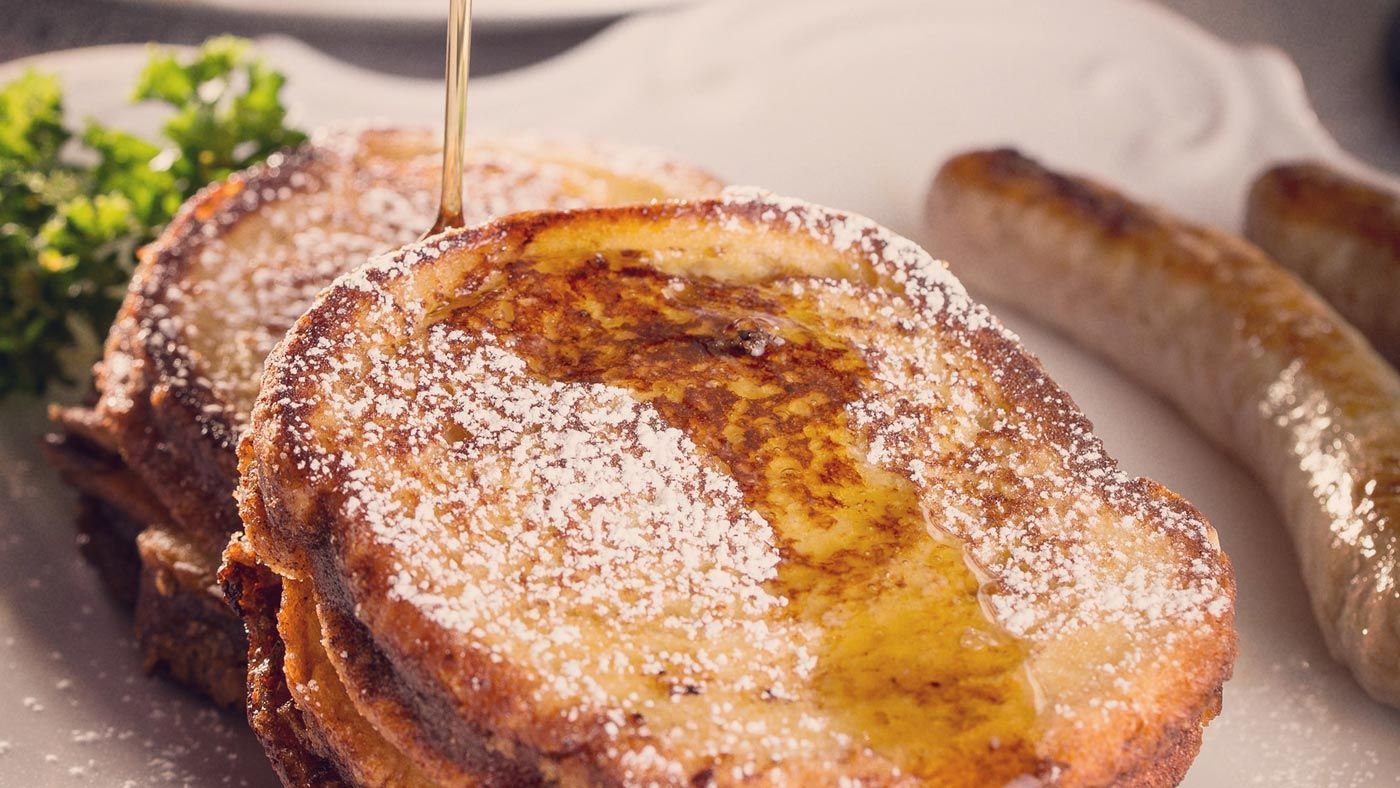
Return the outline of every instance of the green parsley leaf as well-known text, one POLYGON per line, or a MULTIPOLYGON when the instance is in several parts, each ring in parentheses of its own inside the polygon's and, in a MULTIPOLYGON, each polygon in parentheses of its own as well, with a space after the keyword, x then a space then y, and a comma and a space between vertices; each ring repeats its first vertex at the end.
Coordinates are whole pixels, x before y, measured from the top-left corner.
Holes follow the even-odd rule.
POLYGON ((280 94, 286 78, 260 60, 249 41, 233 37, 211 38, 190 57, 153 47, 133 93, 133 100, 167 104, 173 112, 157 142, 89 121, 78 139, 65 123, 61 86, 54 77, 31 71, 0 89, 0 399, 15 393, 39 394, 55 382, 72 383, 65 357, 108 331, 135 264, 137 249, 155 238, 186 199, 207 184, 260 161, 277 150, 302 143, 306 135, 288 126, 280 94), (70 158, 72 146, 83 152, 70 158))

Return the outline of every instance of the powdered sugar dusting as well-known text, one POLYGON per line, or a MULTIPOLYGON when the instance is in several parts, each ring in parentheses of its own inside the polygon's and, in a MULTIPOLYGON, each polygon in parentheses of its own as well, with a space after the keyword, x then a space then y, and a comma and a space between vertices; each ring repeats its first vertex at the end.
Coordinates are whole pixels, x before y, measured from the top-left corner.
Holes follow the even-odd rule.
MULTIPOLYGON (((777 615, 789 601, 771 589, 782 555, 771 524, 748 505, 734 478, 636 394, 604 384, 547 380, 532 373, 516 336, 466 332, 430 318, 446 296, 431 291, 447 241, 407 248, 338 281, 315 317, 346 329, 294 337, 264 400, 290 435, 317 436, 282 453, 311 484, 336 487, 341 520, 362 525, 377 554, 393 556, 387 601, 366 615, 421 615, 488 659, 530 672, 532 709, 605 718, 610 758, 637 779, 682 778, 696 761, 733 764, 736 780, 792 759, 821 764, 869 751, 842 734, 811 691, 825 625, 777 615)), ((1232 612, 1218 553, 1199 514, 1117 471, 1070 403, 942 266, 916 247, 864 219, 762 194, 733 192, 720 203, 690 208, 732 233, 800 233, 861 263, 850 278, 795 277, 766 285, 784 288, 835 340, 850 343, 869 367, 870 378, 842 413, 870 464, 909 479, 932 538, 957 542, 984 585, 980 596, 991 619, 1028 644, 1048 711, 1063 718, 1119 713, 1134 704, 1136 673, 1193 638, 1215 647, 1218 620, 1232 612)), ((673 298, 696 289, 680 271, 668 271, 663 290, 673 298)))
MULTIPOLYGON (((1061 638, 1082 628, 1116 624, 1145 636, 1154 628, 1221 615, 1230 605, 1219 584, 1217 560, 1201 560, 1182 578, 1174 571, 1177 553, 1159 546, 1161 532, 1172 532, 1189 540, 1208 556, 1216 555, 1203 519, 1147 497, 1104 455, 1093 437, 1077 423, 1049 423, 1021 405, 989 411, 980 401, 988 370, 965 369, 957 353, 930 343, 911 343, 906 354, 871 345, 866 350, 877 375, 873 396, 849 408, 854 422, 870 431, 870 458, 906 470, 924 492, 940 526, 968 543, 973 562, 998 581, 988 597, 1002 624, 1019 637, 1061 638), (1159 555, 1164 564, 1156 567, 1138 564, 1143 555, 1159 555), (1068 440, 1054 440, 1054 428, 1069 428, 1068 440), (986 515, 995 502, 1002 510, 994 520, 986 515)), ((934 321, 915 312, 908 317, 917 333, 938 330, 934 321)))
POLYGON ((932 527, 964 543, 969 564, 987 580, 983 597, 994 619, 1013 635, 1051 646, 1094 632, 1126 637, 1129 647, 1104 655, 1101 686, 1080 687, 1077 696, 1122 693, 1121 673, 1160 658, 1163 633, 1169 642, 1182 624, 1204 626, 1234 613, 1230 589, 1221 583, 1221 560, 1208 524, 1197 514, 1150 493, 1119 470, 1066 397, 1057 391, 1037 366, 1010 380, 1000 357, 977 363, 976 334, 985 331, 1013 344, 1016 338, 969 296, 944 263, 936 261, 916 245, 863 218, 746 187, 730 187, 722 197, 728 205, 758 207, 762 222, 780 222, 841 250, 858 252, 890 289, 873 289, 840 279, 793 283, 793 295, 814 297, 823 311, 868 315, 874 324, 848 337, 859 347, 874 373, 869 396, 847 407, 853 425, 865 434, 870 462, 907 475, 918 487, 932 527), (1007 402, 999 395, 1007 387, 1054 392, 1050 401, 1007 402), (1183 540, 1202 556, 1182 567, 1178 544, 1183 540), (910 342, 890 342, 891 332, 916 338, 910 342))
MULTIPOLYGON (((731 186, 724 190, 722 199, 729 206, 759 206, 759 219, 766 223, 780 221, 793 230, 801 230, 840 251, 858 253, 870 270, 883 279, 885 286, 915 301, 930 315, 946 313, 947 318, 974 330, 992 326, 993 321, 985 307, 972 300, 963 286, 950 272, 946 263, 934 259, 915 243, 862 216, 816 206, 801 200, 779 196, 755 187, 731 186)), ((743 223, 736 217, 730 220, 731 226, 743 223)))
MULTIPOLYGON (((464 333, 435 323, 418 344, 371 348, 363 365, 337 367, 323 405, 351 417, 333 438, 337 445, 358 446, 354 456, 311 457, 302 468, 315 478, 334 473, 346 479, 343 517, 366 523, 373 538, 396 560, 387 595, 485 649, 488 659, 528 666, 538 679, 534 701, 546 707, 567 702, 565 715, 604 715, 618 762, 639 774, 680 774, 682 760, 740 758, 741 763, 760 763, 759 752, 814 758, 849 742, 805 705, 777 705, 764 723, 748 714, 754 705, 795 699, 815 668, 815 629, 776 615, 788 602, 764 586, 775 578, 779 555, 769 523, 745 505, 735 481, 701 456, 692 441, 628 391, 604 385, 541 381, 530 375, 507 338, 464 333), (660 688, 659 694, 635 690, 639 678, 660 688), (623 741, 632 735, 645 741, 629 748, 623 741), (408 468, 394 458, 413 456, 408 468)), ((414 321, 414 307, 378 301, 369 325, 414 321)), ((402 257, 376 265, 375 275, 403 275, 402 257)))
MULTIPOLYGON (((137 279, 145 310, 125 317, 123 331, 137 347, 112 347, 103 363, 108 371, 103 406, 115 413, 125 412, 141 380, 127 377, 132 354, 153 356, 161 365, 161 383, 176 387, 193 387, 211 394, 204 416, 210 437, 231 445, 247 419, 268 353, 325 284, 373 256, 413 241, 433 222, 440 160, 434 136, 424 132, 396 130, 335 130, 319 133, 309 148, 287 156, 275 155, 215 210, 165 251, 157 270, 144 270, 137 279)), ((471 149, 466 166, 465 214, 469 223, 529 209, 563 209, 635 199, 703 194, 716 187, 703 176, 653 153, 536 141, 485 142, 471 149)))
MULTIPOLYGON (((1222 581, 1221 559, 1205 519, 1122 474, 1066 398, 1032 365, 1015 371, 1000 364, 1012 360, 993 340, 977 341, 978 329, 1009 342, 1015 339, 979 306, 956 306, 964 297, 934 273, 904 277, 905 297, 835 281, 805 284, 824 309, 870 314, 913 337, 945 336, 947 342, 889 342, 887 331, 869 330, 852 335, 874 372, 869 396, 847 407, 853 425, 867 436, 868 460, 906 475, 917 485, 932 529, 964 543, 969 563, 985 581, 983 599, 992 617, 1010 633, 1033 642, 1044 656, 1080 642, 1081 657, 1104 660, 1098 679, 1073 687, 1053 687, 1055 668, 1047 668, 1047 694, 1056 711, 1071 715, 1073 699, 1122 696, 1128 684, 1121 676, 1165 657, 1165 648, 1195 625, 1204 633, 1234 611, 1230 590, 1222 581), (1004 400, 1008 391, 1031 392, 1031 399, 1004 400), (1183 562, 1182 543, 1201 556, 1183 562), (1083 644, 1103 642, 1100 654, 1083 644)), ((1130 697, 1090 705, 1104 714, 1136 702, 1130 697)), ((926 272, 930 265, 915 253, 904 264, 926 272)))
POLYGON ((626 391, 606 386, 537 381, 527 374, 525 364, 494 336, 471 337, 437 326, 430 329, 425 352, 433 360, 433 384, 424 389, 417 354, 385 359, 369 372, 369 385, 345 398, 343 406, 376 424, 404 418, 412 402, 411 426, 403 437, 414 454, 434 452, 439 442, 455 437, 448 454, 471 457, 471 486, 449 476, 433 489, 415 475, 362 467, 352 471, 347 516, 368 518, 375 534, 405 562, 390 595, 418 606, 443 625, 460 632, 492 625, 501 600, 490 598, 495 585, 524 586, 517 592, 544 603, 541 621, 565 619, 555 603, 586 607, 595 615, 626 622, 648 619, 690 633, 701 619, 712 636, 726 626, 731 601, 738 600, 738 618, 760 617, 784 603, 761 586, 774 577, 778 557, 769 525, 745 506, 733 480, 700 462, 694 443, 626 391), (473 587, 459 587, 456 570, 418 548, 446 532, 464 532, 442 545, 446 554, 481 566, 473 587), (695 608, 687 617, 667 612, 668 602, 688 597, 695 608), (578 595, 572 600, 555 600, 561 587, 578 595), (411 381, 411 388, 396 395, 397 383, 411 381))

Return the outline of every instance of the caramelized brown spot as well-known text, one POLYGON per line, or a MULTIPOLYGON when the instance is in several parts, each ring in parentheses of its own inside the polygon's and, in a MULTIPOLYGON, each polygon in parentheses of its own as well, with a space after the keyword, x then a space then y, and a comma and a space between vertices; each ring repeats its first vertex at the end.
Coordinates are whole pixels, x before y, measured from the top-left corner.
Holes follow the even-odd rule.
MULTIPOLYGON (((738 482, 747 502, 773 526, 784 558, 773 591, 789 598, 788 614, 825 632, 814 681, 819 703, 844 730, 914 775, 967 775, 970 781, 996 783, 1034 770, 1035 756, 1028 737, 1035 713, 1023 670, 1024 646, 995 629, 978 605, 978 580, 965 565, 960 546, 932 535, 909 480, 867 463, 846 416, 846 404, 859 400, 871 373, 859 351, 838 336, 812 306, 779 285, 741 286, 700 278, 672 282, 632 254, 581 260, 522 260, 462 285, 471 295, 432 315, 470 334, 490 333, 516 338, 512 348, 541 379, 622 387, 650 404, 738 482)), ((702 685, 677 683, 662 675, 657 688, 665 694, 702 694, 702 685)))

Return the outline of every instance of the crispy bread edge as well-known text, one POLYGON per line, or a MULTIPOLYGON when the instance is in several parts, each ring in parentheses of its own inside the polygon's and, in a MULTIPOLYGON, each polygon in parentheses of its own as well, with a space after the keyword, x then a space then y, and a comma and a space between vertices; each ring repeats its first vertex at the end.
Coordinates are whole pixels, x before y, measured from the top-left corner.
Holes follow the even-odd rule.
POLYGON ((277 633, 276 614, 281 598, 281 584, 276 574, 259 564, 243 542, 236 538, 229 545, 219 577, 228 600, 244 619, 248 637, 246 711, 250 726, 261 742, 270 761, 286 786, 344 786, 349 784, 333 761, 317 750, 300 712, 292 701, 283 670, 284 647, 277 633))
POLYGON ((135 611, 136 632, 144 653, 146 671, 165 675, 204 694, 220 706, 235 707, 244 696, 247 644, 242 623, 225 601, 215 576, 218 559, 201 553, 183 541, 182 535, 153 524, 141 532, 136 541, 142 569, 135 611))
POLYGON ((235 445, 238 428, 221 399, 208 386, 175 383, 198 374, 185 346, 167 342, 154 325, 167 305, 167 292, 190 265, 190 256, 207 231, 234 224, 256 210, 257 204, 238 199, 240 195, 291 186, 293 174, 309 172, 325 155, 310 145, 275 155, 262 164, 202 190, 184 206, 160 238, 142 250, 140 264, 107 342, 105 360, 98 365, 99 413, 117 438, 125 461, 159 493, 175 524, 190 531, 192 537, 216 553, 239 527, 237 511, 231 501, 237 474, 235 445), (113 369, 113 358, 125 355, 131 360, 120 371, 113 369))

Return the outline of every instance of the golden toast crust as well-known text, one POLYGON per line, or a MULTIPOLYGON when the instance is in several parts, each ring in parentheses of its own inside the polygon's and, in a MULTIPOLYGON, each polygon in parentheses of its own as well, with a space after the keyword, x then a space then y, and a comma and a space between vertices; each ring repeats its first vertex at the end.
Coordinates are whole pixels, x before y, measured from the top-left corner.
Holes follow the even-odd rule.
POLYGON ((226 554, 220 577, 228 599, 245 621, 249 643, 246 706, 250 725, 263 744, 271 762, 284 784, 291 786, 338 786, 347 784, 336 765, 314 746, 301 713, 292 701, 283 670, 284 647, 277 632, 276 613, 281 601, 281 584, 276 574, 257 564, 241 540, 233 539, 226 554))
MULTIPOLYGON (((314 587, 321 627, 335 640, 337 618, 352 621, 386 663, 370 680, 336 665, 368 724, 406 752, 429 729, 487 737, 491 748, 546 777, 624 784, 649 780, 817 780, 853 775, 879 783, 970 778, 972 763, 1068 785, 1170 783, 1189 765, 1233 660, 1232 577, 1200 512, 1154 483, 1123 477, 1071 402, 1007 333, 923 252, 862 219, 768 196, 734 194, 727 200, 523 216, 442 239, 372 265, 328 289, 277 350, 243 447, 242 506, 254 555, 285 578, 314 587), (666 535, 723 560, 687 585, 706 679, 677 664, 660 673, 672 704, 717 727, 680 735, 657 706, 645 714, 605 687, 607 646, 528 648, 538 626, 590 626, 567 607, 538 620, 492 600, 490 620, 462 607, 478 592, 496 594, 495 560, 473 563, 490 530, 459 543, 429 523, 456 499, 415 498, 447 472, 470 474, 443 490, 495 489, 485 459, 518 431, 489 414, 494 407, 525 407, 525 435, 554 418, 528 404, 537 387, 566 396, 603 397, 603 421, 647 436, 638 461, 656 450, 673 459, 644 484, 697 474, 708 513, 682 516, 666 535), (937 569, 949 589, 899 584, 893 597, 985 606, 1008 637, 974 632, 964 655, 981 650, 988 682, 1009 675, 993 655, 1022 654, 1047 700, 1022 719, 1010 684, 986 707, 1011 720, 1005 737, 948 745, 931 756, 890 722, 860 717, 866 699, 841 699, 820 677, 825 669, 842 681, 893 668, 859 662, 865 653, 901 664, 888 644, 850 645, 869 623, 830 629, 808 671, 803 644, 825 626, 801 612, 828 601, 824 587, 823 564, 859 534, 874 547, 893 541, 926 557, 889 571, 924 571, 950 548, 958 566, 937 569), (837 523, 810 533, 775 507, 785 491, 841 483, 853 472, 865 480, 853 489, 885 491, 852 510, 826 502, 809 511, 890 512, 869 532, 837 523), (814 475, 796 487, 763 480, 773 461, 765 436, 804 434, 785 413, 831 413, 844 461, 815 451, 806 463, 814 475), (752 703, 751 678, 785 687, 773 696, 815 716, 777 738, 728 735, 729 712, 696 705, 714 698, 778 726, 787 712, 752 703), (728 387, 742 399, 768 397, 776 424, 757 432, 729 419, 747 408, 715 382, 716 358, 734 366, 728 387), (898 519, 903 495, 914 495, 941 537, 898 519), (695 450, 717 462, 736 483, 683 459, 695 450), (987 577, 962 589, 963 553, 987 577), (373 697, 398 696, 404 714, 376 712, 373 697), (690 532, 688 523, 735 522, 729 533, 690 532), (786 635, 726 640, 728 626, 786 635), (796 620, 763 611, 782 592, 796 620), (473 390, 455 413, 432 403, 473 390), (607 385, 640 392, 641 411, 634 407, 607 385), (653 317, 630 323, 634 303, 651 305, 653 317), (467 463, 449 450, 456 441, 472 446, 467 463), (769 373, 787 381, 764 394, 769 373), (662 424, 684 431, 672 445, 662 424)), ((620 638, 653 597, 670 600, 670 571, 637 573, 631 563, 654 564, 644 540, 632 560, 599 564, 535 600, 548 608, 555 594, 623 594, 633 607, 606 607, 620 638)), ((960 713, 957 671, 929 686, 928 714, 960 713)), ((536 482, 520 482, 473 506, 486 515, 536 482)), ((953 716, 950 731, 994 730, 953 716)), ((944 639, 923 643, 930 652, 962 653, 944 639)), ((586 397, 558 414, 591 414, 586 397)), ((903 693, 873 692, 892 711, 903 693)), ((511 544, 538 538, 509 526, 511 544)), ((609 427, 579 433, 605 442, 609 427)), ((526 588, 539 561, 520 569, 526 588)), ((613 534, 633 516, 614 514, 613 534)), ((840 571, 860 572, 853 553, 840 571)), ((607 473, 587 483, 609 490, 607 473)))

